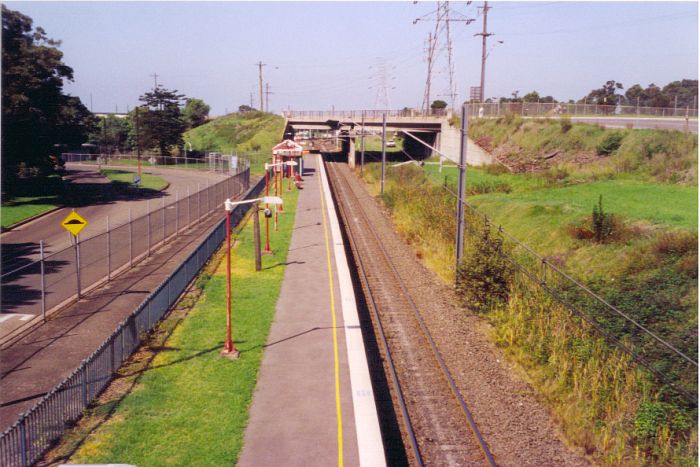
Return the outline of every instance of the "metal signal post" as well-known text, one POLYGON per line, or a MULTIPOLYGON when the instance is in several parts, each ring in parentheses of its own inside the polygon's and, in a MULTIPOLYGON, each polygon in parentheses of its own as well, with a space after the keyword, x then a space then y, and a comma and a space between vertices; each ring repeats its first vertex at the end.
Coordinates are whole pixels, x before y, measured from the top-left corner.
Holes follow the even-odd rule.
POLYGON ((456 247, 455 246, 456 256, 456 267, 457 269, 463 256, 464 248, 464 232, 465 228, 464 209, 464 201, 466 190, 466 175, 467 153, 468 118, 466 105, 463 103, 462 108, 461 123, 459 172, 458 189, 457 218, 456 247))

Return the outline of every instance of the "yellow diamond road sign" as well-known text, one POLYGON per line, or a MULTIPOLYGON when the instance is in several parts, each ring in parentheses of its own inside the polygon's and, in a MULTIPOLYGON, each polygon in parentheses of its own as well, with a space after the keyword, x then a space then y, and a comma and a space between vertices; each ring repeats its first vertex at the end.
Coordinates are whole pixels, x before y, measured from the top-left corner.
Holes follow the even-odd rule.
POLYGON ((72 234, 76 237, 80 232, 80 231, 89 223, 76 212, 72 212, 62 221, 61 225, 72 234))

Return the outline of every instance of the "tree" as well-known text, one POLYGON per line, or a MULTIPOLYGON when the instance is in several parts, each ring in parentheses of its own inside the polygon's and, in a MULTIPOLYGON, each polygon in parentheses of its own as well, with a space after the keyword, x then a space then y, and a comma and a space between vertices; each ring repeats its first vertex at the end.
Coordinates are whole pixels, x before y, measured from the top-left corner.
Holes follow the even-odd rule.
POLYGON ((681 81, 675 81, 670 83, 663 87, 662 92, 665 96, 667 96, 671 105, 677 105, 678 108, 682 108, 686 107, 693 108, 697 105, 698 87, 698 80, 690 80, 684 79, 681 81))
POLYGON ((121 152, 129 149, 131 145, 129 140, 130 126, 128 119, 124 118, 119 118, 113 115, 109 115, 100 119, 96 127, 90 135, 88 141, 100 147, 100 153, 113 153, 116 151, 121 152))
POLYGON ((437 100, 433 101, 430 107, 431 109, 436 110, 441 110, 446 108, 448 104, 445 101, 441 100, 437 100))
POLYGON ((640 105, 644 105, 643 99, 644 89, 638 84, 636 84, 627 89, 625 93, 625 97, 629 105, 636 105, 639 100, 640 105))
POLYGON ((670 103, 670 99, 662 93, 662 89, 653 83, 645 89, 643 94, 645 103, 645 106, 656 107, 669 107, 670 103))
POLYGON ((206 123, 210 110, 210 106, 200 99, 188 98, 183 111, 183 116, 189 130, 206 123))
POLYGON ((587 96, 586 99, 590 104, 591 101, 599 105, 609 105, 613 106, 617 104, 619 99, 622 96, 617 94, 617 91, 623 89, 623 84, 615 81, 616 80, 608 80, 601 88, 592 90, 587 96))
POLYGON ((532 91, 523 96, 522 100, 525 102, 538 102, 540 98, 539 93, 536 91, 532 91))
POLYGON ((181 146, 183 142, 182 136, 186 128, 185 122, 181 114, 179 105, 185 95, 177 94, 177 90, 171 91, 159 86, 139 97, 139 100, 145 104, 138 112, 139 137, 141 149, 158 149, 162 158, 168 156, 171 145, 181 146))
POLYGON ((95 123, 92 115, 77 97, 67 95, 62 92, 64 80, 73 81, 73 70, 62 62, 63 53, 57 48, 61 42, 49 39, 41 27, 33 28, 33 22, 31 18, 17 11, 12 11, 2 4, 2 164, 3 190, 12 194, 16 183, 22 167, 40 175, 49 173, 51 166, 49 159, 55 145, 60 144, 75 146, 85 141, 88 133, 95 123))

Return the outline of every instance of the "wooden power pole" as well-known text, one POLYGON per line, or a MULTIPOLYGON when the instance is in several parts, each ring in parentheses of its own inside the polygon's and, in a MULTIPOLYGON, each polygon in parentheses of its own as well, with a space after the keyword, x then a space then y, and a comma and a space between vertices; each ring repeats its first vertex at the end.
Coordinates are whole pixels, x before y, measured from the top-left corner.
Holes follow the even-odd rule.
POLYGON ((259 69, 259 80, 260 102, 260 110, 262 113, 263 109, 263 86, 262 67, 266 65, 264 64, 260 61, 257 65, 259 69))
POLYGON ((483 12, 483 29, 482 33, 478 33, 474 35, 482 35, 482 56, 481 69, 480 92, 480 102, 484 102, 485 92, 484 93, 485 79, 485 67, 486 59, 487 51, 486 53, 487 38, 493 34, 487 32, 487 14, 489 9, 488 5, 488 1, 484 1, 483 12))

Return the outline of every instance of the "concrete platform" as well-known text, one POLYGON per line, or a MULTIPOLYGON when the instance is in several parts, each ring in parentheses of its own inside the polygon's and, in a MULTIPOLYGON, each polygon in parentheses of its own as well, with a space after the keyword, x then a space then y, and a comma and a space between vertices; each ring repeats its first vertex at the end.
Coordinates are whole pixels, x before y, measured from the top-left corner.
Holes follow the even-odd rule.
POLYGON ((289 466, 317 466, 346 465, 385 466, 385 457, 352 286, 337 218, 320 156, 309 155, 305 157, 304 189, 300 194, 284 279, 253 399, 244 445, 238 464, 242 466, 284 465, 289 466))

